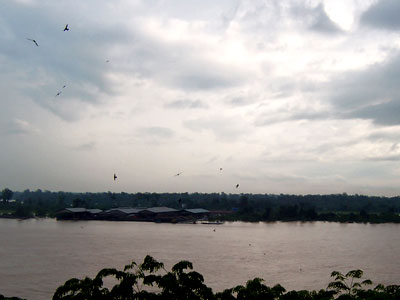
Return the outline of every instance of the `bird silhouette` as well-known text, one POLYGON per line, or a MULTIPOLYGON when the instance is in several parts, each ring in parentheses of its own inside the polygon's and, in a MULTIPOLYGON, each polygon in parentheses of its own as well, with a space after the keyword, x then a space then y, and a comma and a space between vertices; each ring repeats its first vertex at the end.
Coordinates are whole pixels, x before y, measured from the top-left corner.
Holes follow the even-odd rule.
POLYGON ((64 84, 62 88, 65 88, 67 86, 65 85, 64 84))
POLYGON ((236 184, 236 188, 240 187, 239 186, 239 184, 236 184))
POLYGON ((69 31, 68 25, 67 23, 63 31, 69 31))
POLYGON ((27 38, 27 40, 29 40, 33 42, 33 44, 34 42, 37 47, 39 47, 39 46, 36 40, 34 39, 27 38))
POLYGON ((117 176, 114 172, 114 177, 113 175, 114 181, 117 179, 117 176))
POLYGON ((222 169, 224 168, 220 167, 220 171, 224 170, 222 169))
POLYGON ((55 97, 59 96, 62 92, 63 91, 59 91, 55 96, 55 97))
POLYGON ((180 172, 176 174, 173 176, 178 176, 182 174, 184 172, 180 172))

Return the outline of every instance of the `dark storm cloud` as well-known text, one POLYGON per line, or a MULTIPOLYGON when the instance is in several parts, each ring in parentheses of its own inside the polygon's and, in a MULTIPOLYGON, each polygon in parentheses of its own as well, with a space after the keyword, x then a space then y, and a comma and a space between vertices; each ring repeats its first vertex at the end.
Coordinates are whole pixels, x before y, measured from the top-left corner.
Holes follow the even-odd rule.
POLYGON ((386 103, 369 105, 360 109, 355 110, 344 115, 350 118, 354 118, 369 119, 373 120, 376 124, 389 126, 394 125, 400 125, 400 99, 396 99, 386 103))
POLYGON ((382 29, 393 30, 400 30, 400 1, 396 0, 382 0, 372 5, 362 16, 361 19, 362 24, 382 29))
POLYGON ((203 109, 208 108, 208 105, 207 105, 203 102, 201 100, 197 100, 181 99, 182 100, 178 100, 167 103, 164 107, 166 108, 175 109, 203 109))
POLYGON ((362 71, 355 71, 346 73, 336 80, 333 80, 329 88, 330 92, 329 98, 332 105, 336 108, 338 117, 345 118, 353 118, 370 119, 375 123, 381 125, 400 125, 400 119, 399 117, 400 113, 400 53, 391 57, 382 63, 373 65, 362 71))
POLYGON ((104 64, 108 44, 112 44, 123 39, 129 39, 123 34, 127 31, 118 26, 104 27, 100 24, 84 24, 80 22, 71 26, 70 32, 64 33, 62 29, 64 24, 50 7, 42 6, 33 6, 23 9, 17 4, 12 2, 7 2, 3 11, 0 15, 6 26, 7 36, 1 38, 5 46, 1 53, 8 59, 35 69, 34 71, 46 72, 57 79, 71 79, 79 81, 92 81, 100 84, 104 83, 100 71, 105 68, 104 64), (38 48, 26 38, 33 38, 39 43, 38 48))
MULTIPOLYGON (((80 110, 66 109, 58 104, 67 98, 88 103, 99 103, 99 94, 113 94, 112 88, 103 75, 107 68, 106 61, 108 50, 108 44, 119 43, 128 39, 125 29, 117 25, 104 27, 100 24, 89 23, 85 24, 80 21, 74 24, 70 24, 70 31, 63 32, 64 24, 62 15, 64 11, 59 11, 50 5, 46 6, 32 5, 25 6, 10 1, 3 3, 0 12, 0 22, 2 26, 0 40, 2 47, 0 54, 0 60, 3 59, 16 70, 23 70, 18 79, 25 83, 20 85, 19 90, 21 94, 66 120, 78 120, 82 115, 80 110), (56 94, 61 90, 64 85, 68 85, 62 92, 57 103, 52 103, 56 94), (26 38, 36 39, 38 47, 26 38)), ((7 72, 13 73, 8 66, 7 72)))
MULTIPOLYGON (((322 84, 311 92, 314 98, 318 97, 321 102, 330 105, 320 109, 310 107, 304 108, 300 108, 295 105, 283 106, 275 111, 260 114, 256 121, 256 126, 262 126, 282 122, 296 120, 308 120, 345 119, 359 119, 372 120, 375 124, 383 126, 391 126, 400 125, 400 51, 394 55, 388 57, 385 61, 371 65, 364 70, 356 71, 349 71, 332 77, 330 82, 326 84, 322 84)), ((301 84, 298 88, 302 89, 301 84)))
POLYGON ((286 108, 271 117, 264 115, 257 122, 258 125, 266 125, 271 123, 278 122, 303 119, 307 120, 342 119, 359 119, 372 120, 376 125, 389 126, 400 125, 400 84, 400 52, 388 58, 383 62, 372 65, 361 71, 349 71, 332 78, 329 83, 319 86, 319 90, 314 91, 319 96, 322 101, 327 101, 331 107, 318 110, 309 109, 296 111, 296 107, 286 108))

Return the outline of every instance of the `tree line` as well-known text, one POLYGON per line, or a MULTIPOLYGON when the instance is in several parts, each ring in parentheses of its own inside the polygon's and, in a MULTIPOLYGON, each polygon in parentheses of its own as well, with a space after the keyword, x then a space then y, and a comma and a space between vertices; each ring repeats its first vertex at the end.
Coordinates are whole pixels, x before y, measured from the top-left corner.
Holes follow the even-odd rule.
MULTIPOLYGON (((193 269, 192 263, 188 261, 180 261, 169 270, 165 269, 164 264, 147 255, 141 264, 132 263, 125 266, 123 270, 112 268, 104 268, 93 278, 87 277, 83 279, 72 278, 66 281, 62 286, 58 287, 53 296, 53 300, 152 300, 160 299, 183 300, 294 300, 331 300, 335 299, 344 300, 389 300, 400 299, 400 285, 390 285, 386 286, 379 284, 374 287, 370 279, 363 280, 363 271, 359 269, 350 271, 345 274, 334 270, 331 274, 333 280, 326 288, 318 291, 312 290, 287 291, 280 283, 271 287, 265 284, 263 279, 257 278, 250 280, 244 285, 240 285, 216 293, 204 283, 204 277, 193 269), (109 277, 114 279, 115 285, 111 287, 104 286, 104 280, 110 282, 109 277)), ((0 299, 24 300, 16 297, 5 297, 0 294, 0 299)))
POLYGON ((104 210, 117 207, 144 207, 165 206, 178 209, 183 208, 200 208, 228 213, 218 216, 219 219, 235 221, 315 221, 319 220, 345 222, 400 222, 400 197, 386 197, 359 195, 349 195, 345 193, 324 195, 319 194, 307 195, 269 194, 237 194, 215 193, 129 193, 121 192, 83 193, 43 191, 39 189, 34 191, 27 190, 20 192, 4 188, 1 193, 0 212, 3 216, 22 217, 54 217, 56 212, 66 207, 74 207, 97 208, 104 210))

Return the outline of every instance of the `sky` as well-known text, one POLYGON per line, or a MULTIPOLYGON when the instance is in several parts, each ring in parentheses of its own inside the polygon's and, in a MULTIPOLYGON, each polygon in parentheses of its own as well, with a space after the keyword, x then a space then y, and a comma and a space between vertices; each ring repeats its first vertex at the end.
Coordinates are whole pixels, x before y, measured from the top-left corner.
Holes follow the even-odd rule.
POLYGON ((0 188, 82 192, 201 192, 292 194, 324 194, 339 193, 392 196, 400 193, 400 0, 201 0, 113 0, 1 0, 0 8, 0 188))

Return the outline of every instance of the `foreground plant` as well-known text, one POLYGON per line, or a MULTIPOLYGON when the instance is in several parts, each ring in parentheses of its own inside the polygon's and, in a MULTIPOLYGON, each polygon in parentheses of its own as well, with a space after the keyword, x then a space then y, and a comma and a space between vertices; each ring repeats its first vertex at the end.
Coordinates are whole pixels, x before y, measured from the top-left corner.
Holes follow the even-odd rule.
POLYGON ((186 261, 182 261, 174 265, 171 272, 166 271, 163 263, 157 261, 150 256, 146 256, 142 264, 138 265, 134 262, 124 267, 124 271, 120 271, 115 269, 104 269, 99 272, 94 279, 86 278, 82 280, 74 278, 69 280, 62 286, 57 289, 52 300, 82 299, 161 299, 215 299, 212 290, 205 285, 203 275, 194 271, 186 271, 193 269, 192 263, 186 261), (109 276, 114 277, 119 282, 110 290, 103 286, 103 280, 109 276), (150 292, 144 289, 145 286, 158 288, 155 292, 150 292), (164 275, 159 274, 160 269, 164 271, 164 275))
POLYGON ((373 282, 368 279, 361 281, 363 275, 363 271, 359 269, 355 270, 352 270, 345 274, 345 275, 338 271, 334 271, 331 273, 331 277, 335 277, 335 280, 328 285, 327 290, 333 291, 338 299, 343 300, 349 299, 372 300, 396 300, 400 299, 400 285, 392 285, 386 286, 379 284, 373 289, 365 289, 365 287, 373 284, 373 282))
POLYGON ((362 290, 362 286, 372 285, 372 281, 368 279, 361 282, 357 281, 363 276, 363 271, 359 269, 355 270, 352 270, 344 275, 340 272, 336 271, 331 272, 331 277, 335 277, 335 280, 328 285, 328 289, 335 291, 337 294, 342 293, 349 295, 357 295, 358 292, 362 290))
POLYGON ((373 284, 371 280, 362 280, 363 270, 352 270, 345 274, 335 271, 330 274, 335 280, 328 285, 327 290, 313 291, 302 290, 286 292, 285 288, 278 284, 272 287, 265 285, 263 279, 257 278, 247 281, 246 285, 240 285, 215 294, 212 290, 204 284, 204 278, 200 273, 193 271, 192 262, 182 261, 174 265, 170 271, 165 270, 163 263, 157 261, 150 256, 146 256, 143 262, 138 265, 134 262, 124 267, 123 271, 111 268, 102 269, 93 279, 87 277, 81 280, 74 278, 69 280, 57 289, 52 300, 89 300, 93 299, 100 300, 129 300, 134 299, 147 300, 160 299, 183 300, 315 300, 331 300, 335 299, 344 300, 396 300, 400 299, 400 285, 391 285, 386 287, 381 284, 372 289, 366 289, 366 286, 373 284), (108 277, 114 278, 118 282, 110 289, 103 286, 103 281, 108 277))

